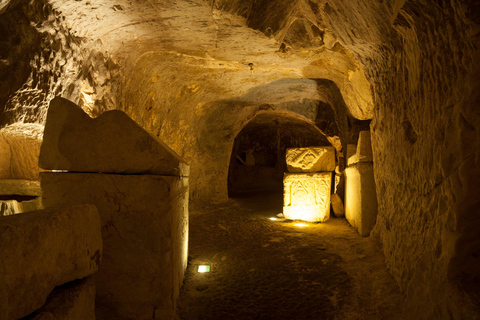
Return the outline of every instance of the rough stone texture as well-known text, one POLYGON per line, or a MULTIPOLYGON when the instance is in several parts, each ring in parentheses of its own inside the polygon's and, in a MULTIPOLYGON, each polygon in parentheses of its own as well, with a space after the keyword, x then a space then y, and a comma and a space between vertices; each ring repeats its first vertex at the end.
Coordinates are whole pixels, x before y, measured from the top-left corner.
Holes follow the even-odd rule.
POLYGON ((95 279, 93 275, 79 280, 76 280, 55 288, 49 295, 45 304, 39 309, 21 320, 95 320, 95 279))
POLYGON ((332 172, 322 172, 320 173, 286 173, 284 177, 284 202, 283 213, 286 219, 296 219, 315 222, 323 222, 329 219, 330 215, 330 199, 332 172))
POLYGON ((171 319, 174 311, 187 261, 188 215, 188 179, 184 177, 141 175, 90 174, 78 173, 41 173, 43 201, 46 206, 92 203, 98 207, 102 222, 102 233, 104 241, 104 256, 99 271, 96 276, 97 295, 96 302, 96 319, 171 319))
POLYGON ((345 216, 351 225, 357 229, 360 235, 365 236, 369 236, 372 229, 375 226, 378 210, 375 180, 374 181, 373 164, 371 163, 359 163, 345 169, 346 180, 345 187, 345 216))
POLYGON ((326 172, 335 170, 335 151, 334 147, 309 147, 307 148, 287 148, 286 153, 286 158, 288 171, 292 173, 299 173, 326 172))
POLYGON ((373 156, 371 144, 371 140, 370 131, 360 131, 357 145, 347 145, 347 166, 351 166, 358 163, 364 163, 373 162, 373 156))
POLYGON ((39 175, 38 158, 42 141, 43 129, 43 125, 33 124, 14 124, 0 129, 0 179, 16 179, 37 180, 39 175))
MULTIPOLYGON (((341 144, 356 143, 346 131, 354 122, 346 114, 361 119, 372 119, 372 143, 379 200, 379 213, 375 234, 382 243, 388 266, 407 297, 402 318, 446 319, 463 317, 466 312, 479 313, 479 251, 478 179, 479 122, 478 105, 480 62, 478 28, 480 21, 478 1, 454 0, 450 1, 400 0, 385 1, 301 0, 244 1, 240 0, 129 2, 125 0, 79 1, 40 0, 31 2, 13 1, 1 9, 0 84, 0 123, 29 122, 44 123, 49 100, 58 94, 77 103, 92 116, 116 108, 123 110, 142 126, 157 136, 191 164, 192 201, 223 202, 227 196, 227 171, 234 138, 244 125, 258 114, 284 111, 321 124, 326 117, 320 106, 328 104, 334 112, 340 133, 351 138, 341 144)), ((470 313, 464 317, 476 318, 470 313)))
POLYGON ((15 214, 23 212, 23 209, 22 204, 15 200, 1 200, 0 203, 0 216, 6 216, 15 214))
POLYGON ((345 211, 343 203, 340 197, 337 193, 333 193, 331 196, 331 203, 332 207, 335 217, 336 217, 340 218, 345 216, 345 211))
POLYGON ((356 156, 356 148, 357 148, 356 144, 349 144, 347 145, 346 156, 346 165, 349 166, 359 161, 357 159, 356 156))
POLYGON ((361 131, 359 134, 358 145, 357 143, 356 154, 357 159, 358 157, 358 162, 371 162, 373 161, 373 157, 371 143, 371 138, 370 131, 361 131))
POLYGON ((26 180, 16 179, 0 179, 0 195, 10 195, 33 196, 41 196, 41 189, 39 181, 26 180))
POLYGON ((48 209, 4 217, 0 217, 0 255, 2 259, 0 266, 0 318, 7 320, 20 318, 29 314, 43 305, 48 295, 56 286, 94 274, 98 269, 102 253, 102 241, 100 229, 100 220, 97 209, 93 205, 72 206, 65 209, 48 209))
POLYGON ((16 200, 0 200, 0 216, 4 216, 16 214, 21 213, 43 209, 41 199, 40 197, 29 200, 18 201, 16 200))
POLYGON ((167 146, 161 141, 144 130, 123 112, 115 110, 105 112, 95 119, 91 119, 83 110, 72 102, 62 98, 58 97, 51 101, 48 111, 43 144, 42 144, 39 161, 40 167, 52 170, 65 170, 77 172, 100 172, 107 173, 175 175, 188 176, 189 167, 167 146))

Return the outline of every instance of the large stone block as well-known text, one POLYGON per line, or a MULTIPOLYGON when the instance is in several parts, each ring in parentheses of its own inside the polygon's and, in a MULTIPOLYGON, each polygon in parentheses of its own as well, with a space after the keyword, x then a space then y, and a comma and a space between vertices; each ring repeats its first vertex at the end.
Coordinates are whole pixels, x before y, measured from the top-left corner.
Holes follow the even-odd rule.
POLYGON ((5 127, 0 130, 0 179, 16 179, 37 180, 39 176, 38 158, 42 141, 43 130, 43 126, 35 124, 16 124, 5 127))
POLYGON ((79 172, 90 172, 136 174, 150 174, 188 176, 189 166, 159 139, 144 130, 123 112, 118 110, 113 110, 105 112, 95 119, 90 118, 83 110, 72 102, 62 98, 58 97, 51 101, 48 112, 44 135, 44 141, 41 147, 39 162, 41 168, 51 170, 65 170, 79 172))
POLYGON ((94 276, 90 276, 79 280, 76 280, 55 288, 48 297, 46 302, 42 307, 21 320, 95 320, 95 283, 94 276))
POLYGON ((64 173, 41 173, 44 205, 67 205, 81 203, 92 203, 98 207, 102 222, 102 231, 104 242, 104 257, 96 278, 97 293, 96 306, 97 319, 172 319, 187 262, 188 215, 188 179, 184 177, 165 176, 98 174, 64 173))
POLYGON ((307 148, 288 148, 286 151, 286 159, 288 171, 294 173, 300 172, 309 173, 315 172, 334 171, 335 169, 335 151, 334 147, 309 147, 307 148))
POLYGON ((297 219, 314 222, 322 222, 328 220, 330 216, 330 200, 332 172, 322 172, 320 173, 286 173, 284 176, 284 204, 283 211, 285 218, 295 220, 297 219))
POLYGON ((72 206, 65 209, 48 209, 4 217, 0 217, 0 319, 5 320, 18 319, 31 313, 43 305, 48 295, 56 286, 94 274, 98 269, 102 253, 102 241, 100 227, 100 218, 97 210, 93 205, 72 206))
POLYGON ((378 208, 375 183, 372 163, 359 163, 346 169, 345 172, 346 176, 345 195, 345 216, 351 225, 357 229, 360 235, 368 237, 376 222, 378 208))

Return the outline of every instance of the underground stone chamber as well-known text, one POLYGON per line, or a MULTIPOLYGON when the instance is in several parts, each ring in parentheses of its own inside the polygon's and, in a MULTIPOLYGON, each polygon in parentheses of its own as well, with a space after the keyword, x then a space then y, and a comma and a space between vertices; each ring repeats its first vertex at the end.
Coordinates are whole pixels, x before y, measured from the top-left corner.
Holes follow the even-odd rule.
MULTIPOLYGON (((60 225, 59 238, 45 238, 40 253, 22 232, 16 232, 15 244, 38 262, 44 257, 60 258, 70 251, 80 255, 66 259, 87 266, 81 270, 55 269, 56 263, 44 264, 47 274, 55 274, 41 285, 41 298, 26 309, 18 308, 18 319, 40 308, 54 285, 56 296, 93 315, 94 282, 91 276, 97 272, 101 249, 97 209, 89 204, 32 214, 42 207, 38 158, 50 102, 58 96, 69 100, 94 119, 111 110, 122 111, 146 133, 159 140, 190 165, 189 190, 182 193, 187 198, 197 243, 189 243, 194 254, 200 244, 216 245, 208 241, 212 232, 219 236, 228 251, 249 242, 220 237, 222 232, 239 231, 259 240, 254 249, 277 249, 288 264, 299 251, 339 263, 325 269, 348 275, 351 287, 340 300, 335 294, 321 295, 336 320, 357 318, 359 309, 373 319, 379 318, 379 300, 402 319, 480 319, 479 199, 480 187, 479 41, 480 9, 476 1, 377 1, 197 0, 151 1, 101 0, 79 1, 41 0, 0 0, 0 201, 10 201, 8 215, 0 219, 25 230, 42 229, 35 235, 52 235, 60 225), (316 225, 303 243, 301 231, 271 228, 266 239, 261 231, 271 227, 254 215, 248 217, 247 203, 228 197, 236 193, 269 191, 281 193, 280 182, 285 147, 334 146, 339 175, 375 187, 377 217, 373 228, 364 239, 345 220, 335 219, 316 225), (358 144, 360 132, 370 131, 372 158, 349 165, 348 145, 358 144), (372 288, 393 284, 398 300, 379 297, 372 288), (366 292, 379 299, 355 300, 348 292, 366 292), (289 250, 281 244, 282 231, 296 245, 289 250), (377 282, 379 274, 393 278, 392 282, 377 282), (371 172, 373 176, 363 181, 360 172, 371 172), (88 306, 72 303, 79 295, 88 306), (322 235, 331 226, 329 238, 322 235), (237 215, 234 207, 247 215, 237 215)), ((134 189, 127 182, 118 193, 114 185, 104 197, 85 184, 84 189, 129 217, 120 199, 134 189)), ((72 154, 81 154, 95 137, 71 146, 72 154)), ((173 314, 174 298, 154 308, 173 314)), ((118 180, 144 180, 144 170, 126 178, 120 171, 118 180)), ((7 292, 0 282, 1 302, 21 295, 7 292)), ((100 172, 82 172, 108 181, 105 162, 100 172)), ((30 278, 31 268, 13 268, 19 277, 30 278)), ((244 273, 252 287, 267 280, 244 273)), ((180 283, 183 265, 178 264, 173 277, 180 283)), ((218 265, 227 264, 230 256, 218 254, 218 265)), ((196 290, 184 301, 195 303, 200 292, 196 290)), ((13 253, 0 240, 0 248, 13 257, 13 253)), ((143 196, 145 206, 156 192, 143 196)), ((68 194, 71 201, 89 197, 68 194)), ((60 171, 57 177, 80 175, 60 171)), ((58 192, 69 190, 51 182, 58 192)), ((152 243, 141 240, 138 245, 146 248, 152 243)), ((281 304, 294 310, 295 302, 281 304)), ((316 270, 307 258, 301 262, 316 270)), ((287 284, 273 281, 286 291, 287 284)), ((257 205, 269 206, 261 197, 257 205)), ((135 147, 145 150, 148 141, 135 147)), ((136 150, 130 159, 137 165, 136 150)), ((307 279, 313 284, 319 279, 311 277, 307 279)), ((187 257, 186 247, 178 250, 187 257)), ((386 288, 382 296, 390 297, 386 288)), ((154 215, 162 210, 147 211, 154 215)))

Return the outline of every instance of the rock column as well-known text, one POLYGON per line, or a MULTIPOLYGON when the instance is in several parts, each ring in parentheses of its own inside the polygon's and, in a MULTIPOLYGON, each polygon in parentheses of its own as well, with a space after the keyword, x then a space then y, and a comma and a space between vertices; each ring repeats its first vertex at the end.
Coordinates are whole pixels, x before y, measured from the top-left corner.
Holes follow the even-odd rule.
POLYGON ((377 203, 376 188, 374 179, 372 150, 371 145, 370 134, 369 130, 360 132, 357 147, 350 145, 347 146, 347 167, 345 170, 346 179, 345 190, 345 216, 351 225, 357 229, 360 235, 368 237, 376 222, 377 212, 377 203))

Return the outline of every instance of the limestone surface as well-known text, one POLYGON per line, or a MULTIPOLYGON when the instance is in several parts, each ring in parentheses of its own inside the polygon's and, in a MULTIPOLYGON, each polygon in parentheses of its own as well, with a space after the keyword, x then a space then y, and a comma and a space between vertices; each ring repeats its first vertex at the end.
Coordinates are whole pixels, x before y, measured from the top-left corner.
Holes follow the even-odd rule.
POLYGON ((39 181, 26 180, 18 179, 0 179, 0 195, 10 195, 33 196, 41 196, 41 190, 39 181))
POLYGON ((21 320, 95 320, 95 281, 94 276, 88 276, 88 277, 70 282, 66 284, 55 288, 48 297, 46 302, 42 307, 21 320))
POLYGON ((359 134, 358 145, 357 143, 356 153, 357 159, 358 157, 358 162, 371 162, 373 161, 373 157, 371 143, 371 138, 370 131, 361 131, 359 134))
POLYGON ((63 206, 75 204, 92 203, 98 207, 102 224, 102 234, 104 241, 104 256, 99 270, 96 276, 96 319, 135 319, 142 320, 159 319, 171 319, 179 292, 187 262, 188 210, 188 179, 184 177, 143 175, 90 174, 75 173, 42 173, 41 178, 44 206, 63 206))
POLYGON ((105 112, 95 119, 90 118, 83 110, 72 102, 62 98, 58 97, 51 101, 47 116, 44 139, 41 149, 39 161, 40 167, 51 170, 65 170, 79 172, 99 172, 106 173, 174 175, 188 176, 189 167, 167 146, 157 138, 145 131, 122 111, 114 110, 105 112))
POLYGON ((335 147, 325 147, 292 148, 286 149, 286 159, 288 171, 292 173, 299 172, 309 173, 316 172, 320 172, 335 171, 335 147))
POLYGON ((337 193, 333 193, 331 196, 331 203, 332 207, 335 217, 344 217, 345 215, 345 211, 343 203, 340 197, 337 193))
POLYGON ((43 305, 47 297, 54 288, 68 282, 94 274, 98 269, 102 254, 102 241, 100 227, 100 219, 97 209, 91 205, 81 205, 60 209, 47 209, 0 218, 0 255, 2 259, 0 266, 0 319, 11 320, 21 318, 31 313, 43 305))
POLYGON ((286 219, 311 221, 312 222, 323 222, 329 219, 330 215, 330 197, 332 174, 331 172, 323 172, 319 173, 286 173, 284 176, 284 202, 283 213, 286 219))
POLYGON ((372 163, 359 163, 345 169, 346 180, 345 187, 345 216, 351 225, 357 229, 360 235, 365 236, 369 236, 376 222, 378 208, 375 183, 372 163))
POLYGON ((355 144, 349 144, 347 145, 346 156, 346 165, 349 166, 354 164, 358 162, 358 158, 356 154, 357 145, 355 144))
POLYGON ((30 200, 18 201, 14 199, 6 200, 0 200, 0 216, 4 216, 33 211, 39 210, 43 208, 41 200, 42 198, 38 197, 30 200))
POLYGON ((0 203, 0 217, 3 216, 13 215, 14 214, 21 213, 23 210, 22 204, 15 200, 1 200, 0 203))
POLYGON ((39 158, 40 147, 42 142, 43 126, 36 124, 14 124, 0 129, 0 179, 16 179, 37 180, 39 175, 38 156, 39 158))

